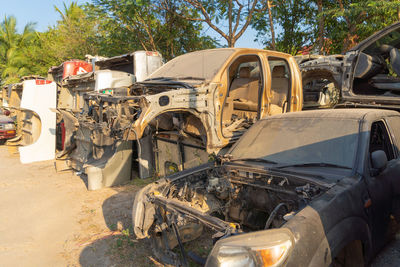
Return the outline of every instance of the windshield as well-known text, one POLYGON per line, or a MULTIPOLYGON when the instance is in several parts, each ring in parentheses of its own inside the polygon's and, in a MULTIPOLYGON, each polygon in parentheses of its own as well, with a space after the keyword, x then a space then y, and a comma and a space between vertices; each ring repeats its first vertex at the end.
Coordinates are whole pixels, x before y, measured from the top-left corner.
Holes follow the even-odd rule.
POLYGON ((400 29, 397 29, 392 31, 384 36, 380 38, 365 49, 363 52, 372 55, 379 54, 383 53, 380 50, 380 49, 382 45, 387 45, 392 46, 398 48, 400 48, 400 29))
POLYGON ((287 118, 285 119, 272 119, 259 121, 239 140, 237 144, 230 153, 234 159, 247 158, 260 158, 280 164, 285 165, 289 165, 313 163, 322 163, 339 165, 352 169, 356 153, 359 127, 359 122, 356 120, 332 118, 287 118))
POLYGON ((206 50, 189 53, 175 58, 168 62, 148 77, 148 79, 153 79, 162 77, 169 78, 173 78, 177 79, 184 78, 191 80, 195 79, 204 80, 211 80, 216 74, 229 57, 233 54, 234 50, 232 49, 217 49, 213 50, 206 50))

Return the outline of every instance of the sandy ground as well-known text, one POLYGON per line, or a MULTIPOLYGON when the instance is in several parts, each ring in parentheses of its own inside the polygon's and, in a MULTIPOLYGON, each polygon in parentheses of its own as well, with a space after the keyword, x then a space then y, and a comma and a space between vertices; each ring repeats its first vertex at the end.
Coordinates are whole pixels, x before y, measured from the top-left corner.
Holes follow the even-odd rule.
MULTIPOLYGON (((18 156, 9 154, 7 147, 0 145, 0 266, 143 266, 160 265, 153 258, 150 246, 147 242, 136 240, 132 234, 131 217, 132 205, 135 193, 143 183, 111 188, 107 188, 96 191, 87 191, 85 180, 70 172, 56 173, 53 166, 53 162, 46 162, 24 165, 20 164, 18 156)), ((372 266, 400 266, 400 233, 396 240, 387 246, 374 262, 372 266)), ((198 246, 201 242, 192 245, 198 246)))
POLYGON ((7 147, 0 145, 0 266, 144 266, 153 265, 150 249, 147 243, 135 240, 132 234, 131 225, 131 211, 134 195, 138 187, 134 185, 128 185, 123 187, 107 188, 96 191, 88 191, 84 180, 70 172, 60 173, 55 172, 53 162, 44 162, 25 165, 20 164, 18 156, 9 154, 7 147))

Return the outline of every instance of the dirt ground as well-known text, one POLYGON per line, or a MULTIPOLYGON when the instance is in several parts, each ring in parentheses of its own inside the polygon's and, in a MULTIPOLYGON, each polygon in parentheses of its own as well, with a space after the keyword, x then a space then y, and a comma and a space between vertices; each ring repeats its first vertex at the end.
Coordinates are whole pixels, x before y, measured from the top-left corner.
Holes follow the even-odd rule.
MULTIPOLYGON (((87 191, 86 180, 70 172, 56 173, 52 161, 25 165, 20 164, 18 155, 10 155, 7 147, 0 145, 0 266, 145 266, 160 265, 152 256, 150 244, 144 241, 136 240, 132 232, 131 219, 131 211, 135 192, 146 183, 140 180, 125 186, 103 189, 96 191, 87 191)), ((377 258, 372 266, 400 266, 400 236, 398 233, 396 241, 389 245, 377 258)), ((201 246, 201 241, 193 245, 201 246)))
POLYGON ((107 188, 96 191, 87 191, 86 181, 70 172, 56 173, 52 161, 23 165, 19 161, 18 155, 10 155, 6 146, 0 146, 0 266, 140 266, 159 265, 151 259, 149 243, 134 239, 131 227, 131 212, 134 196, 139 186, 132 184, 121 187, 107 188))

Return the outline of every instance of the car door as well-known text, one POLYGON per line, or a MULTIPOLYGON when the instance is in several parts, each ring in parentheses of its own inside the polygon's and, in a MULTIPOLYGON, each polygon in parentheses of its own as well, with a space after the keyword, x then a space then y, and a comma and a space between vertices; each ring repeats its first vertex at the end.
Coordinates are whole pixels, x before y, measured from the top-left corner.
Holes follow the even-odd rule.
POLYGON ((373 170, 370 158, 371 153, 378 150, 383 150, 391 163, 398 161, 396 152, 393 145, 393 141, 388 130, 387 123, 383 120, 379 120, 371 123, 370 134, 369 147, 368 151, 369 161, 368 165, 365 171, 365 180, 367 184, 367 194, 364 198, 366 212, 369 219, 369 224, 371 229, 372 241, 375 251, 382 247, 386 241, 391 212, 392 190, 391 185, 392 187, 391 177, 394 177, 396 171, 391 168, 387 168, 380 173, 377 173, 373 170))
POLYGON ((262 62, 259 55, 253 54, 246 55, 241 55, 232 62, 227 70, 228 84, 228 90, 223 107, 221 123, 224 137, 230 137, 233 135, 240 135, 250 127, 260 116, 260 97, 263 91, 264 75, 262 62))
POLYGON ((400 116, 391 116, 386 118, 387 124, 389 125, 389 129, 397 152, 397 158, 388 164, 388 172, 393 172, 393 175, 391 179, 392 185, 393 194, 392 207, 392 212, 398 222, 400 223, 400 116))
POLYGON ((272 115, 284 113, 290 111, 290 107, 291 91, 292 91, 290 78, 291 78, 290 68, 288 63, 285 59, 277 57, 268 57, 268 64, 269 62, 271 85, 270 94, 268 106, 268 114, 272 115))

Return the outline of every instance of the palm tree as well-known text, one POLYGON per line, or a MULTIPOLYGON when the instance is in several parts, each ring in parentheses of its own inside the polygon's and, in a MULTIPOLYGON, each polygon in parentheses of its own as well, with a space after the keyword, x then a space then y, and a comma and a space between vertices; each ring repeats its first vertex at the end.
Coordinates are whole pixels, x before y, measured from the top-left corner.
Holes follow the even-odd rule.
POLYGON ((69 6, 64 2, 63 3, 63 11, 62 11, 56 6, 54 6, 55 10, 61 15, 62 21, 63 23, 68 24, 69 24, 71 20, 77 19, 81 17, 83 14, 84 13, 82 9, 78 4, 77 2, 71 2, 69 6))
POLYGON ((16 27, 17 23, 15 17, 11 16, 6 16, 3 22, 0 23, 0 76, 3 84, 6 84, 16 82, 23 76, 29 74, 29 63, 27 59, 24 55, 24 50, 27 49, 30 43, 35 36, 34 25, 33 23, 28 23, 21 34, 18 33, 16 27))

